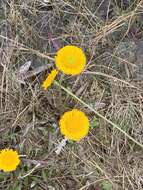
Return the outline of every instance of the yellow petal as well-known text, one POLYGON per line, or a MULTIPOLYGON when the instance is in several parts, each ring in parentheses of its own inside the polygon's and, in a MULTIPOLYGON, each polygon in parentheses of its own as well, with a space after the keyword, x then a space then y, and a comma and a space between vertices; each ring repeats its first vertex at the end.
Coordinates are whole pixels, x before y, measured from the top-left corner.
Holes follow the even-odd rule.
POLYGON ((63 115, 60 120, 59 124, 60 126, 60 130, 61 132, 67 139, 72 140, 78 141, 84 137, 88 134, 90 124, 89 123, 88 117, 82 111, 75 109, 72 110, 67 112, 63 114, 63 115))
POLYGON ((76 75, 81 73, 83 71, 86 64, 86 57, 84 53, 81 48, 72 45, 68 45, 58 50, 57 54, 55 58, 56 67, 61 71, 66 74, 72 75, 76 75))
POLYGON ((0 156, 0 169, 4 171, 5 172, 10 172, 16 170, 16 169, 20 162, 19 156, 17 152, 18 151, 15 151, 11 149, 3 149, 2 151, 1 149, 0 156))
POLYGON ((53 69, 50 74, 49 74, 44 82, 43 81, 42 87, 46 90, 50 85, 51 87, 51 85, 53 82, 58 73, 59 72, 55 69, 53 69))

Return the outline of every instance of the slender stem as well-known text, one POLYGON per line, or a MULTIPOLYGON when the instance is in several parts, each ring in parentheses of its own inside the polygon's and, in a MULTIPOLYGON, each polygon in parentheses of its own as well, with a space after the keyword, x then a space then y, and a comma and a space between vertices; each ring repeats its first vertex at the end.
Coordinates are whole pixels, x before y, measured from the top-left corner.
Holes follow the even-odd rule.
POLYGON ((34 172, 41 164, 39 162, 37 165, 26 174, 23 176, 18 177, 21 179, 22 179, 28 176, 34 172))

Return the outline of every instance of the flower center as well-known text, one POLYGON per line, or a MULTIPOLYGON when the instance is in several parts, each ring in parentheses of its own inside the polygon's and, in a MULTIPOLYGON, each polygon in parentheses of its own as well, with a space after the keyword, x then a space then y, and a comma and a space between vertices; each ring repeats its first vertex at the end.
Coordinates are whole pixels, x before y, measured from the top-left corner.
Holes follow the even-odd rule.
POLYGON ((76 61, 76 60, 75 56, 72 55, 68 57, 68 61, 70 64, 74 64, 76 61))
POLYGON ((6 166, 11 166, 11 165, 13 162, 14 158, 13 157, 9 157, 9 155, 5 155, 5 157, 3 159, 3 164, 8 165, 6 166))
POLYGON ((70 120, 66 122, 66 127, 68 131, 69 132, 73 134, 75 134, 82 130, 83 126, 81 121, 77 119, 76 118, 74 122, 74 118, 71 118, 70 120))

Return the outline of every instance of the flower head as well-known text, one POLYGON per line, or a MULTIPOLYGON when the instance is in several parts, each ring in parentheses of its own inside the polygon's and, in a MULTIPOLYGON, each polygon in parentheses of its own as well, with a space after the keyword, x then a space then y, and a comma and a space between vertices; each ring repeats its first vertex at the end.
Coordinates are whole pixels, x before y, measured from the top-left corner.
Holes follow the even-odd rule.
POLYGON ((84 53, 81 48, 75 46, 69 45, 66 46, 58 50, 57 54, 55 58, 56 65, 58 69, 66 74, 72 75, 76 75, 81 73, 83 71, 86 64, 86 57, 84 53))
POLYGON ((17 152, 18 151, 15 151, 11 149, 4 149, 0 151, 0 169, 4 171, 4 172, 8 172, 16 170, 16 169, 20 162, 19 156, 17 152))
POLYGON ((61 132, 67 139, 72 140, 78 141, 87 135, 89 130, 89 122, 88 118, 82 111, 75 109, 72 110, 65 113, 64 114, 61 118, 59 123, 60 125, 60 130, 61 132))
POLYGON ((50 74, 49 74, 44 82, 43 82, 42 86, 45 90, 51 85, 58 73, 59 72, 55 69, 53 69, 50 74))

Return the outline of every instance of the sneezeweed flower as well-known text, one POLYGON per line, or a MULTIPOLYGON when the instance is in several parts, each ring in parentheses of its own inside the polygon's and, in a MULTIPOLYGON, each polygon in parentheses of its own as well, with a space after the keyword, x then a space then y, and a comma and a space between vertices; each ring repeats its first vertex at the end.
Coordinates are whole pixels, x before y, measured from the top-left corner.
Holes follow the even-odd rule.
POLYGON ((60 120, 59 125, 60 125, 60 129, 61 133, 65 136, 66 139, 71 140, 78 141, 85 137, 88 133, 90 124, 89 123, 88 117, 85 114, 85 113, 77 109, 74 109, 70 111, 64 113, 60 120))
POLYGON ((19 155, 18 155, 17 151, 15 151, 11 149, 4 149, 0 151, 0 170, 3 170, 5 172, 10 172, 16 170, 17 167, 20 163, 19 155))
POLYGON ((58 73, 58 72, 55 68, 54 71, 53 69, 49 75, 48 75, 46 79, 43 83, 42 86, 45 90, 50 86, 51 86, 51 85, 56 77, 58 73))
POLYGON ((68 45, 58 50, 55 57, 55 62, 57 69, 52 70, 50 74, 48 75, 47 79, 43 82, 42 86, 45 90, 51 85, 55 78, 58 73, 58 71, 62 71, 64 73, 68 75, 77 75, 81 73, 83 71, 86 64, 86 57, 84 53, 81 48, 72 45, 68 45))
POLYGON ((56 67, 61 71, 66 74, 71 75, 75 75, 79 74, 83 71, 86 64, 86 57, 84 53, 81 48, 72 45, 68 45, 58 50, 57 54, 55 58, 56 67))

